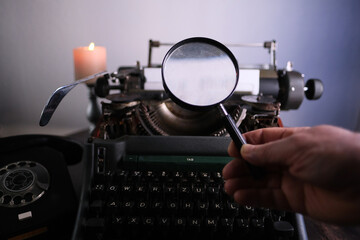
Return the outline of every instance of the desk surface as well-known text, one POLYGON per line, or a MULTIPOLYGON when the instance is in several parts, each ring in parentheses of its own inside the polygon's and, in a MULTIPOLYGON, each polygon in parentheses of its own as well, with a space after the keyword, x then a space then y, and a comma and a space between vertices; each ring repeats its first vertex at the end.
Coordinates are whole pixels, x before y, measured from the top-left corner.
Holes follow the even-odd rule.
MULTIPOLYGON (((360 240, 360 226, 340 226, 329 224, 314 220, 310 218, 305 216, 304 220, 309 240, 360 240)), ((82 172, 84 162, 79 162, 81 163, 71 166, 69 170, 73 181, 76 192, 79 193, 81 188, 82 172)), ((85 130, 69 135, 70 139, 71 138, 82 143, 85 142, 89 135, 89 131, 85 130)))
POLYGON ((360 239, 360 226, 353 227, 347 226, 341 226, 333 225, 314 220, 308 217, 304 217, 305 225, 306 227, 309 240, 356 240, 360 239))

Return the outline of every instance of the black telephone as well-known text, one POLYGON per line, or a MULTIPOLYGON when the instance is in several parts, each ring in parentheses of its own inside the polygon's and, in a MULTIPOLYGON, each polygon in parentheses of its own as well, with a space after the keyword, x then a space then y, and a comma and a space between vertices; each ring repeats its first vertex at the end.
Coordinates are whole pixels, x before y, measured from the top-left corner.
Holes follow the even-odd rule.
POLYGON ((83 154, 83 149, 82 145, 74 141, 64 137, 45 135, 21 135, 1 138, 0 139, 0 239, 70 239, 78 205, 78 200, 67 167, 80 162, 83 154))

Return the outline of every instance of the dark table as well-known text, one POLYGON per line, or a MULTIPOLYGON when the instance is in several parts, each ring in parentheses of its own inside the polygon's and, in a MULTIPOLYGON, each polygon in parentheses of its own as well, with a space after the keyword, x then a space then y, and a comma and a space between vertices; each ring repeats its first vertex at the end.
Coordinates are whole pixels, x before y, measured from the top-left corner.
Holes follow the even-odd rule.
POLYGON ((308 217, 304 217, 305 224, 309 240, 359 240, 360 238, 360 226, 339 226, 325 223, 318 221, 315 220, 308 217))

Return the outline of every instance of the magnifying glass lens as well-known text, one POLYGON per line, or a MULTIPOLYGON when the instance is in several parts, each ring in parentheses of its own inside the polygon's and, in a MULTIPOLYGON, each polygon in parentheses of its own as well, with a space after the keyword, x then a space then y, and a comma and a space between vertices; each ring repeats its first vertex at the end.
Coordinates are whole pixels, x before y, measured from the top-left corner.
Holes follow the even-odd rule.
POLYGON ((207 107, 215 105, 223 101, 231 95, 237 85, 238 75, 234 62, 225 51, 211 44, 204 42, 189 42, 177 47, 172 51, 170 51, 164 60, 162 69, 165 88, 170 91, 173 97, 188 105, 188 108, 207 107))

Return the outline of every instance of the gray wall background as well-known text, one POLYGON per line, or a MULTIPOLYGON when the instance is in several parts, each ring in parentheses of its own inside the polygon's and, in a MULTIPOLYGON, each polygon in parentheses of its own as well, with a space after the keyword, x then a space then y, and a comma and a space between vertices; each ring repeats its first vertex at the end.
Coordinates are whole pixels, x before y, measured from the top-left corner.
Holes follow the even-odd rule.
MULTIPOLYGON (((275 39, 278 44, 278 66, 283 68, 288 60, 292 60, 295 69, 305 74, 306 78, 319 78, 324 82, 325 90, 323 97, 317 101, 305 100, 299 109, 280 113, 285 126, 311 126, 321 124, 331 124, 354 130, 359 130, 360 102, 359 92, 360 88, 360 0, 271 0, 183 0, 179 1, 167 0, 144 1, 138 0, 127 1, 123 0, 69 0, 57 1, 35 0, 22 1, 18 0, 0 0, 0 136, 29 133, 67 134, 87 127, 86 111, 88 100, 86 87, 82 85, 75 88, 65 98, 58 108, 49 124, 43 128, 38 126, 39 116, 44 105, 54 90, 60 86, 71 83, 74 79, 72 49, 81 46, 86 46, 92 41, 107 48, 107 65, 109 71, 114 71, 121 65, 135 65, 138 60, 142 66, 147 64, 149 39, 175 43, 185 38, 196 36, 210 37, 224 43, 236 43, 261 42, 275 39)), ((261 58, 263 62, 268 63, 268 56, 264 49, 245 54, 234 50, 234 54, 244 63, 250 63, 261 58)), ((160 62, 167 49, 154 49, 154 62, 160 62)))

